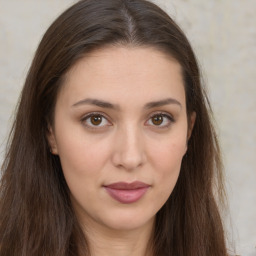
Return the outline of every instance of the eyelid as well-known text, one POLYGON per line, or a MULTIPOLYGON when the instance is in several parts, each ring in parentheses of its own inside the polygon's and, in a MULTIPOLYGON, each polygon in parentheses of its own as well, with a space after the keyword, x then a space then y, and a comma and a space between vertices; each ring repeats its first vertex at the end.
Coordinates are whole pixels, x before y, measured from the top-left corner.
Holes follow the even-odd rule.
POLYGON ((146 126, 152 126, 152 127, 160 129, 167 128, 173 123, 175 122, 175 120, 173 116, 173 115, 170 114, 170 113, 163 111, 156 111, 158 112, 151 113, 148 119, 147 119, 146 123, 150 121, 149 120, 153 118, 154 116, 161 115, 169 120, 169 123, 166 125, 159 125, 159 126, 152 124, 146 126))
POLYGON ((99 130, 99 129, 103 129, 107 126, 112 126, 112 124, 111 120, 105 113, 101 112, 94 111, 96 112, 90 112, 84 115, 83 116, 80 120, 83 125, 90 129, 99 130), (89 119, 89 118, 93 116, 97 116, 97 115, 102 117, 107 120, 108 124, 109 123, 108 125, 100 126, 95 126, 86 124, 85 121, 89 119))
POLYGON ((165 111, 158 111, 151 113, 149 117, 150 118, 151 118, 157 115, 161 115, 165 116, 170 119, 170 120, 175 121, 172 114, 169 113, 165 111))

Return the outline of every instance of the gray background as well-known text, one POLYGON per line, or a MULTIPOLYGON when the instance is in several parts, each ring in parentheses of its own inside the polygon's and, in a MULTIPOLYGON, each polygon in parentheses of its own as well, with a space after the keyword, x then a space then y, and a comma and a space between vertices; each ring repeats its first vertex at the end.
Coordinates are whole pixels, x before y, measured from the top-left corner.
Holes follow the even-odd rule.
MULTIPOLYGON (((230 206, 230 216, 227 220, 227 227, 230 242, 234 241, 238 254, 245 256, 256 256, 256 250, 256 128, 256 43, 256 0, 155 0, 155 2, 165 9, 176 20, 186 33, 194 48, 199 60, 215 114, 218 132, 222 146, 227 179, 227 184, 230 206)), ((15 106, 33 55, 41 37, 52 21, 68 6, 75 2, 71 0, 0 0, 0 148, 0 162, 2 162, 7 135, 10 128, 15 106)))

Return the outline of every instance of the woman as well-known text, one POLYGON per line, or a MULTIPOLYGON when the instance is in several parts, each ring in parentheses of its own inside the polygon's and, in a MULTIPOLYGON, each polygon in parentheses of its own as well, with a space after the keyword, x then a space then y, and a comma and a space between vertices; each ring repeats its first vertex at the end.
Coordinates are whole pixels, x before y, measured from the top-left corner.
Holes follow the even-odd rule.
POLYGON ((23 89, 10 139, 9 148, 3 166, 0 208, 0 255, 80 255, 145 255, 149 256, 172 255, 227 255, 223 228, 217 204, 222 203, 224 195, 220 155, 217 141, 210 117, 210 107, 200 80, 200 74, 194 54, 186 37, 173 20, 154 4, 141 0, 82 0, 68 9, 48 29, 37 50, 23 89))

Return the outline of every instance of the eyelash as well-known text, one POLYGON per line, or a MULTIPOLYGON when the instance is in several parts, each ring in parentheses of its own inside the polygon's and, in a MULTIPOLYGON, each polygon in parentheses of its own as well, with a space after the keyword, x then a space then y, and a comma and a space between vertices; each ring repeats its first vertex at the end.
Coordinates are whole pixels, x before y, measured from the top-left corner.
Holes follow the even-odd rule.
POLYGON ((174 120, 173 116, 168 113, 164 112, 159 112, 151 114, 149 118, 146 123, 150 121, 152 122, 152 118, 159 116, 163 117, 163 119, 168 119, 162 122, 166 122, 167 121, 168 123, 164 125, 162 125, 162 123, 159 125, 158 125, 150 124, 150 126, 152 125, 154 129, 155 128, 162 129, 167 128, 173 123, 176 121, 174 120))
POLYGON ((93 112, 91 113, 90 113, 84 116, 81 120, 81 121, 87 128, 96 130, 96 129, 98 130, 107 126, 112 126, 112 123, 108 120, 110 119, 103 114, 104 113, 97 112, 93 112), (88 120, 91 122, 90 118, 95 116, 96 118, 97 116, 103 118, 101 119, 105 119, 108 123, 107 125, 102 126, 100 122, 100 125, 96 125, 90 124, 87 123, 88 120))
MULTIPOLYGON (((96 130, 103 129, 107 126, 112 126, 112 124, 108 117, 104 114, 100 112, 93 112, 84 116, 81 120, 81 121, 87 128, 96 130), (99 117, 106 122, 108 123, 103 125, 101 121, 99 125, 94 125, 92 124, 90 118, 93 117, 99 117), (87 121, 89 120, 91 124, 88 124, 87 121)), ((145 123, 147 126, 151 126, 154 128, 162 129, 167 128, 173 123, 175 122, 173 116, 168 113, 164 112, 158 112, 150 115, 150 116, 145 123), (166 124, 162 125, 162 123, 158 125, 152 124, 146 124, 151 121, 152 123, 152 118, 157 117, 157 116, 161 117, 164 119, 163 122, 169 122, 166 124)))

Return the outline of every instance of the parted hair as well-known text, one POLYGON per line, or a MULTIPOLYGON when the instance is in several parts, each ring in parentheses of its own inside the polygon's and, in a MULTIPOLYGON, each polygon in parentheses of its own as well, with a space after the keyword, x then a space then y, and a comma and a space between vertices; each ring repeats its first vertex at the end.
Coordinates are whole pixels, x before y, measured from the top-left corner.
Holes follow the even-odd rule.
POLYGON ((167 201, 157 214, 152 243, 155 256, 227 256, 223 226, 220 214, 225 197, 223 182, 222 165, 219 147, 212 121, 212 113, 202 81, 197 61, 190 44, 180 27, 166 13, 153 3, 143 0, 83 0, 76 3, 59 16, 48 29, 40 42, 27 76, 19 101, 13 126, 9 138, 5 158, 1 169, 2 173, 0 188, 0 256, 86 256, 90 254, 86 240, 75 214, 70 199, 70 192, 63 175, 59 157, 51 154, 47 140, 48 127, 53 121, 56 100, 68 70, 80 59, 93 50, 110 46, 145 47, 149 46, 163 52, 177 60, 181 66, 186 98, 187 115, 189 119, 192 112, 196 112, 196 120, 192 134, 188 143, 188 150, 182 161, 180 174, 175 188, 167 201))

